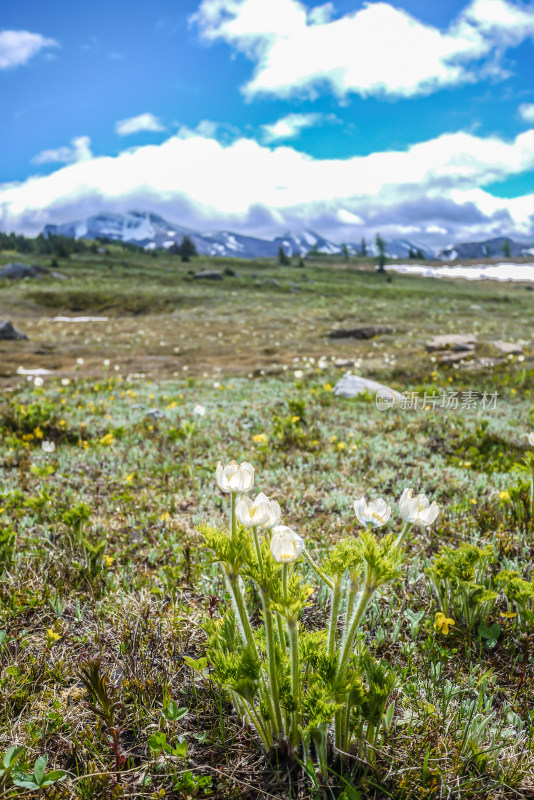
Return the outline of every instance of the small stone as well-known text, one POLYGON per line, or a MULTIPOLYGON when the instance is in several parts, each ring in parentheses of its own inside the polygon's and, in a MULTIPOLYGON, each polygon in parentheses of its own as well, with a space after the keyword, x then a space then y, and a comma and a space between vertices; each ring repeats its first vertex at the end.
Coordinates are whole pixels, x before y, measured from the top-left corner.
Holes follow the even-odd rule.
POLYGON ((207 280, 223 280, 223 273, 219 271, 215 270, 202 270, 204 271, 199 271, 194 274, 194 279, 207 280))
POLYGON ((354 328, 342 328, 334 330, 328 333, 328 337, 332 339, 351 338, 362 340, 370 339, 376 336, 384 334, 392 333, 393 329, 384 325, 370 325, 366 326, 361 326, 354 328))
POLYGON ((521 345, 517 343, 508 342, 500 340, 496 340, 491 343, 494 348, 505 354, 520 354, 524 351, 521 345))
POLYGON ((468 351, 473 350, 477 342, 477 338, 476 335, 453 334, 436 335, 433 339, 426 343, 426 349, 430 352, 438 350, 450 349, 459 352, 463 350, 468 351))
POLYGON ((27 340, 28 338, 25 334, 16 329, 10 321, 5 320, 0 322, 0 340, 27 340))

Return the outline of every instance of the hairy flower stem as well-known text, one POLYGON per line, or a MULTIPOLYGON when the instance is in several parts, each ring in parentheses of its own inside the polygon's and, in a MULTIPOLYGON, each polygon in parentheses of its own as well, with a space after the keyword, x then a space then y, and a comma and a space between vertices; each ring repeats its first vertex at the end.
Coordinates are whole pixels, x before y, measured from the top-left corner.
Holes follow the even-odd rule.
POLYGON ((329 623, 328 646, 328 654, 332 655, 335 648, 338 622, 339 610, 341 598, 341 583, 340 579, 336 579, 332 592, 329 623))
POLYGON ((534 470, 531 469, 530 492, 530 515, 531 525, 534 525, 534 470))
POLYGON ((306 550, 304 550, 303 557, 322 581, 332 590, 334 589, 334 583, 319 567, 306 550))
POLYGON ((413 524, 409 522, 405 522, 396 540, 395 541, 395 545, 397 549, 401 547, 405 540, 406 536, 413 526, 413 524))
MULTIPOLYGON (((344 690, 343 685, 350 657, 353 651, 354 641, 359 625, 371 600, 375 590, 369 583, 365 582, 363 588, 359 594, 357 605, 349 621, 349 616, 346 620, 346 626, 343 639, 341 644, 336 681, 339 687, 338 701, 343 702, 344 690)), ((345 717, 349 712, 348 706, 335 713, 335 744, 338 749, 343 749, 343 733, 348 722, 345 717)), ((347 611, 351 611, 355 598, 348 604, 347 611)), ((349 601, 351 600, 350 595, 351 589, 349 589, 349 601)))
POLYGON ((354 641, 359 625, 372 598, 375 590, 372 585, 365 583, 363 588, 359 594, 359 599, 350 623, 347 620, 348 628, 345 635, 340 654, 338 665, 337 676, 338 680, 342 680, 345 676, 348 663, 353 649, 354 641))
MULTIPOLYGON (((298 714, 300 679, 299 670, 298 637, 298 622, 296 616, 287 616, 287 628, 289 641, 291 679, 291 692, 295 706, 295 710, 291 712, 291 717, 289 737, 290 744, 294 747, 298 741, 298 714)), ((287 563, 282 566, 282 587, 284 603, 288 606, 288 575, 289 567, 287 563)))
POLYGON ((264 721, 262 720, 261 715, 256 712, 252 703, 250 703, 236 693, 231 691, 231 695, 236 709, 240 710, 244 716, 248 716, 258 733, 267 752, 273 744, 273 740, 272 735, 264 721))
POLYGON ((298 742, 299 737, 298 730, 298 711, 300 700, 300 674, 298 648, 298 623, 295 617, 288 618, 288 625, 291 671, 291 689, 293 700, 295 705, 295 709, 291 714, 291 725, 289 737, 290 744, 294 747, 298 742))
MULTIPOLYGON (((267 668, 271 692, 273 717, 276 723, 277 732, 282 731, 283 725, 280 703, 278 673, 276 659, 275 640, 273 622, 273 614, 269 607, 267 593, 262 585, 258 586, 261 600, 266 642, 267 668)), ((261 576, 262 573, 263 561, 261 550, 261 545, 258 532, 257 527, 253 527, 254 546, 261 576)))

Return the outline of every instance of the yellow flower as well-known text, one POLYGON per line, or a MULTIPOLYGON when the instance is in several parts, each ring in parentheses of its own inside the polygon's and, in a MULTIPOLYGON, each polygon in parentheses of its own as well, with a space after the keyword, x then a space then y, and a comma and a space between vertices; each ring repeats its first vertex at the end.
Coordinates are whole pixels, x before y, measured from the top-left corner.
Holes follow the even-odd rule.
POLYGON ((253 436, 253 440, 254 442, 259 444, 266 443, 268 439, 267 435, 265 433, 261 433, 253 436))
POLYGON ((135 476, 135 473, 129 473, 131 474, 126 475, 124 479, 127 482, 132 482, 135 476))
POLYGON ((340 442, 337 443, 337 447, 340 451, 344 449, 345 447, 345 443, 340 441, 340 442))
POLYGON ((104 564, 107 568, 111 567, 115 559, 111 556, 107 554, 104 554, 103 559, 104 564))
POLYGON ((114 435, 110 432, 106 434, 100 439, 100 444, 101 444, 105 446, 109 446, 113 444, 114 440, 114 435))
POLYGON ((5 511, 5 507, 1 507, 0 510, 0 514, 4 512, 5 511))
POLYGON ((64 427, 66 424, 65 420, 63 419, 61 419, 59 423, 60 426, 64 427))
POLYGON ((333 387, 328 381, 324 386, 325 391, 330 392, 334 391, 333 390, 333 387))
POLYGON ((296 415, 291 417, 291 424, 295 424, 300 420, 300 416, 296 415))
POLYGON ((449 627, 455 624, 455 620, 448 618, 443 614, 440 611, 435 614, 434 630, 441 633, 445 635, 449 635, 449 627))
POLYGON ((471 498, 470 501, 471 504, 476 505, 478 501, 474 498, 471 498))
POLYGON ((46 642, 48 646, 51 646, 57 641, 61 638, 60 634, 56 632, 52 629, 47 629, 46 634, 46 642))
POLYGON ((35 436, 37 439, 41 439, 43 438, 43 434, 42 430, 38 427, 36 427, 33 432, 35 436))
POLYGON ((512 619, 516 617, 517 615, 517 613, 513 612, 500 612, 500 616, 501 618, 512 619))
POLYGON ((499 492, 499 499, 506 502, 510 501, 510 495, 508 491, 504 490, 499 492))
POLYGON ((160 520, 163 521, 167 521, 171 519, 169 512, 165 512, 160 515, 160 520))

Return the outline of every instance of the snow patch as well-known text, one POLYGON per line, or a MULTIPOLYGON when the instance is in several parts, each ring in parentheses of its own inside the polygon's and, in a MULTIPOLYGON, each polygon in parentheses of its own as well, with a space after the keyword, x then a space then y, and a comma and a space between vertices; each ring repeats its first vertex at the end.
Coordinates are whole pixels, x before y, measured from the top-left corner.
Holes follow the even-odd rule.
POLYGON ((402 264, 388 265, 385 269, 404 274, 417 274, 425 277, 444 278, 459 278, 469 280, 488 280, 522 282, 534 282, 534 264, 520 264, 501 263, 493 265, 485 265, 481 264, 469 266, 460 265, 448 267, 435 267, 419 264, 402 264))

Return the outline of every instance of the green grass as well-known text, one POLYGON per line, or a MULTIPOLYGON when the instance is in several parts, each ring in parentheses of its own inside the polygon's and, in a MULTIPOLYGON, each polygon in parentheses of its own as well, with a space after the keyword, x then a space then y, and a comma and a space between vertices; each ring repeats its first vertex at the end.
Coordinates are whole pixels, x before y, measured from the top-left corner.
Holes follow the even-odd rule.
MULTIPOLYGON (((210 777, 213 797, 334 798, 346 789, 345 798, 368 798, 519 798, 534 788, 532 626, 519 630, 501 595, 488 623, 498 622, 502 630, 493 648, 460 618, 447 636, 433 629, 437 605, 426 571, 442 546, 491 545, 496 564, 532 580, 534 533, 526 484, 512 465, 523 457, 533 419, 534 363, 527 347, 524 360, 506 359, 492 368, 441 367, 423 350, 426 339, 438 332, 477 332, 488 351, 491 338, 528 338, 532 323, 531 295, 523 287, 430 280, 394 275, 391 282, 351 264, 319 263, 303 269, 225 261, 238 275, 213 284, 193 281, 187 270, 215 265, 205 258, 186 266, 170 258, 119 253, 60 264, 68 279, 1 285, 0 311, 31 336, 29 342, 2 343, 4 396, 0 410, 0 559, 0 628, 7 633, 0 646, 0 755, 15 743, 26 748, 17 767, 30 774, 38 757, 48 755, 47 770, 65 769, 66 778, 45 791, 53 798, 170 797, 205 796, 211 788, 190 783, 210 777), (352 758, 332 762, 327 784, 319 788, 284 751, 265 755, 253 733, 236 715, 224 691, 186 665, 205 654, 204 618, 220 616, 230 602, 218 570, 202 547, 198 524, 226 525, 228 505, 214 483, 217 460, 250 460, 257 469, 257 487, 281 503, 284 522, 303 536, 312 555, 320 561, 335 541, 358 532, 352 502, 363 493, 395 503, 406 486, 425 492, 443 508, 436 526, 411 533, 403 576, 376 598, 363 633, 373 655, 386 660, 396 673, 395 713, 390 733, 380 739, 373 764, 352 758), (344 401, 329 390, 345 371, 334 360, 359 360, 359 371, 405 392, 499 391, 497 410, 377 410, 372 397, 344 401), (82 664, 97 655, 115 690, 118 747, 111 746, 109 725, 92 710, 79 671, 82 664), (364 342, 325 338, 334 326, 351 322, 391 324, 396 333, 364 342), (15 374, 18 364, 54 368, 41 389, 15 374), (186 759, 149 746, 159 731, 176 744, 182 735, 188 743, 186 759), (96 313, 110 316, 106 324, 51 323, 54 314, 96 313), (183 426, 199 402, 207 408, 188 445, 183 426), (172 701, 188 712, 175 721, 162 714, 172 701), (55 453, 43 453, 41 441, 54 441, 55 453), (423 612, 415 628, 409 616, 423 612)), ((322 626, 328 614, 325 592, 318 592, 301 620, 304 630, 322 626)), ((39 796, 0 778, 0 798, 39 796)), ((257 620, 258 598, 251 594, 247 601, 257 620)))

